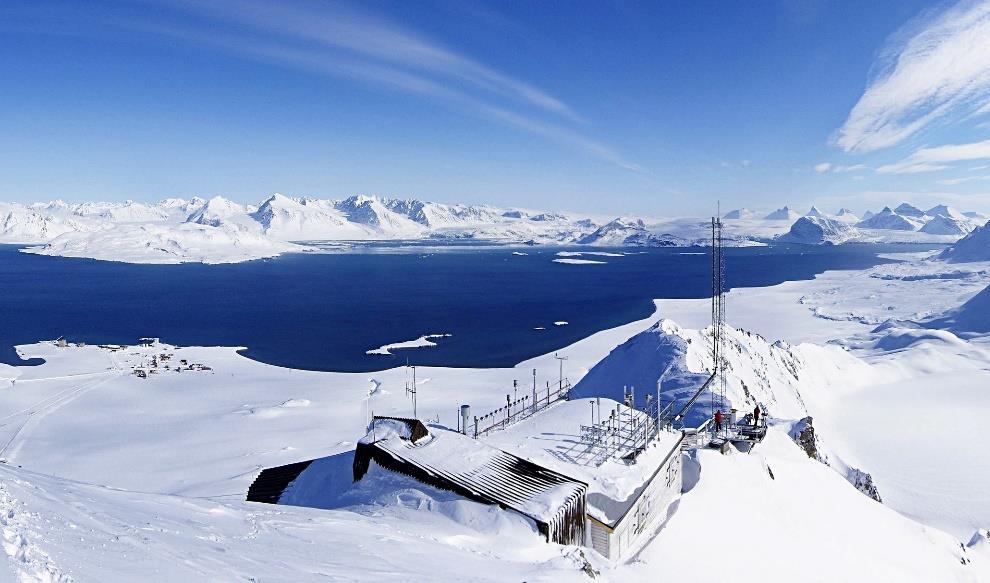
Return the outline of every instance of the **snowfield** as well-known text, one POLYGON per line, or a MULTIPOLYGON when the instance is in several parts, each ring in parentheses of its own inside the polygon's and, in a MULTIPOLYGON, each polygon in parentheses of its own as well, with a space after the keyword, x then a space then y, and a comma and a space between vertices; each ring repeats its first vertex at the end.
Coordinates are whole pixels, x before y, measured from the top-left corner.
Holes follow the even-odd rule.
MULTIPOLYGON (((728 397, 743 413, 758 402, 770 418, 768 438, 750 453, 705 451, 687 453, 684 491, 671 516, 651 526, 640 550, 614 565, 588 549, 546 544, 529 521, 512 513, 469 501, 379 469, 357 484, 350 483, 350 462, 371 414, 410 416, 404 367, 375 373, 323 373, 274 367, 243 358, 234 347, 80 346, 44 342, 18 347, 19 355, 46 359, 39 367, 0 367, 0 527, 7 559, 0 580, 43 581, 223 580, 476 581, 654 581, 659 573, 691 581, 724 580, 728 572, 746 568, 768 581, 990 581, 990 501, 984 493, 990 470, 982 433, 990 383, 990 337, 978 332, 958 333, 939 323, 969 321, 979 312, 990 280, 990 263, 951 263, 919 254, 905 254, 899 262, 860 271, 827 272, 815 279, 729 293, 728 397), (293 493, 295 506, 244 503, 247 488, 261 469, 325 456, 320 491, 293 493), (732 543, 713 544, 712 532, 732 537, 732 543)), ((711 368, 708 300, 662 300, 652 317, 591 336, 561 351, 576 398, 621 397, 624 385, 646 394, 660 381, 663 401, 684 401, 711 368)), ((505 369, 417 368, 419 417, 454 427, 459 404, 470 404, 477 415, 504 406, 515 385, 557 383, 558 363, 550 353, 505 369)), ((552 463, 555 446, 573 439, 554 429, 554 415, 570 415, 564 407, 548 410, 546 420, 491 434, 485 441, 552 463)), ((625 493, 624 465, 613 461, 585 477, 603 491, 625 493)), ((708 418, 710 397, 704 394, 689 417, 693 424, 708 418)), ((427 337, 381 349, 428 346, 427 337)), ((584 416, 586 401, 574 401, 575 410, 584 416)))
POLYGON ((32 254, 85 258, 132 263, 146 263, 161 264, 195 262, 210 264, 231 263, 278 256, 283 253, 307 251, 306 247, 276 240, 251 232, 227 226, 213 226, 190 223, 183 223, 176 225, 138 224, 122 224, 92 232, 75 232, 62 234, 43 246, 27 247, 21 251, 32 254))

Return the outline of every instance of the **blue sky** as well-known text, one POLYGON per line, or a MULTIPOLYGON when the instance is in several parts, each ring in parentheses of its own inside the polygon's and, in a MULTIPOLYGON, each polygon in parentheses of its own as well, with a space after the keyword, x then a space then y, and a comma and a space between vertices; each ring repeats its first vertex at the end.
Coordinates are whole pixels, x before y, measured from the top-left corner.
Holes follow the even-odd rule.
POLYGON ((359 3, 243 0, 61 3, 12 0, 0 8, 0 200, 156 199, 220 194, 253 203, 272 192, 327 197, 366 193, 452 202, 475 202, 608 213, 705 214, 721 199, 723 208, 821 205, 829 211, 845 205, 858 211, 911 199, 922 206, 944 201, 967 210, 990 210, 990 23, 989 3, 787 1, 783 2, 477 2, 446 0, 359 3))

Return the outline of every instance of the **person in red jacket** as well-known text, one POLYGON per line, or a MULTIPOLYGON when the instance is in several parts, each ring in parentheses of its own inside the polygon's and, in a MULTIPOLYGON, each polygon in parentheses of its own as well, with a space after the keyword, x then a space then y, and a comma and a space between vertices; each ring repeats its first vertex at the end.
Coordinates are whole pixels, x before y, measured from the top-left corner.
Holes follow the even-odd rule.
POLYGON ((716 431, 720 432, 722 428, 722 422, 723 416, 721 411, 717 410, 714 415, 714 419, 715 423, 716 431))
POLYGON ((759 419, 761 414, 761 410, 759 405, 757 404, 755 408, 754 407, 753 417, 753 421, 755 427, 759 424, 759 419))

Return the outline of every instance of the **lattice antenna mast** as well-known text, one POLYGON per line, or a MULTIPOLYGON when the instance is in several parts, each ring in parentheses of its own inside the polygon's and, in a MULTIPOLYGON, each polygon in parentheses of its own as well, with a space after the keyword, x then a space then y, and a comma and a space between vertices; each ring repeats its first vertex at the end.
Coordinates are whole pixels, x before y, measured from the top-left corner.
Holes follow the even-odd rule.
POLYGON ((712 391, 712 409, 720 410, 725 406, 726 398, 725 327, 725 260, 723 244, 723 225, 719 216, 714 216, 712 220, 712 332, 713 336, 712 351, 714 371, 716 375, 716 385, 712 391))
POLYGON ((407 359, 406 369, 407 373, 406 388, 406 395, 412 399, 413 409, 413 418, 418 419, 417 402, 417 393, 416 370, 415 366, 410 367, 407 359), (412 374, 412 384, 410 385, 408 378, 408 372, 411 367, 412 374))

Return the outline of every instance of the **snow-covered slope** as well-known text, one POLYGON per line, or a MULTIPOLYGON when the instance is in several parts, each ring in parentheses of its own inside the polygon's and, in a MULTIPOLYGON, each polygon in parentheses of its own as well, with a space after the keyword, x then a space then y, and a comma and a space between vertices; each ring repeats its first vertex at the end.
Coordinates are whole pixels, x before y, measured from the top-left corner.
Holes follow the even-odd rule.
POLYGON ((65 233, 85 231, 96 228, 93 223, 77 217, 73 218, 62 213, 56 214, 48 214, 19 205, 0 205, 0 242, 9 243, 31 243, 47 241, 65 233))
POLYGON ((771 429, 763 443, 749 454, 699 451, 692 460, 700 476, 698 483, 682 496, 677 513, 628 569, 638 577, 656 577, 656 573, 671 573, 670 578, 719 583, 733 576, 726 571, 755 580, 782 582, 807 581, 823 582, 846 581, 979 581, 988 576, 983 556, 943 532, 919 525, 856 491, 826 466, 810 458, 780 431, 771 429), (720 537, 723 526, 734 534, 720 537), (724 544, 710 543, 714 537, 724 544))
POLYGON ((783 242, 818 245, 823 244, 839 244, 854 238, 859 234, 855 228, 846 223, 835 219, 827 218, 820 214, 814 215, 809 215, 798 219, 791 227, 790 231, 780 236, 777 240, 783 242))
MULTIPOLYGON (((836 371, 843 370, 847 374, 866 371, 867 365, 837 347, 792 346, 784 342, 771 342, 755 333, 727 327, 727 405, 742 411, 751 410, 757 402, 770 414, 783 419, 799 419, 809 414, 802 393, 825 392, 836 371)), ((646 394, 654 393, 658 380, 662 380, 663 401, 683 405, 711 373, 712 367, 710 330, 695 330, 684 328, 669 320, 662 320, 658 324, 626 341, 590 370, 575 387, 572 394, 577 397, 605 397, 622 401, 624 387, 635 387, 646 394)), ((698 425, 711 415, 711 396, 706 391, 689 414, 689 424, 698 425)))
POLYGON ((943 330, 948 330, 956 334, 970 334, 974 333, 983 334, 990 333, 990 285, 962 305, 949 311, 942 316, 928 320, 925 324, 928 327, 943 330))
POLYGON ((975 227, 969 219, 965 217, 953 217, 948 215, 938 214, 931 219, 919 230, 922 232, 937 235, 955 235, 960 236, 965 235, 972 231, 975 227))
MULTIPOLYGON (((258 230, 248 216, 248 212, 245 206, 220 196, 216 196, 210 199, 188 214, 185 222, 216 227, 225 226, 239 226, 251 230, 258 230)), ((180 208, 188 205, 176 205, 180 208)))
POLYGON ((902 216, 921 218, 925 217, 926 213, 920 209, 906 202, 905 202, 895 207, 894 212, 902 216))
POLYGON ((857 226, 861 228, 885 230, 892 230, 915 231, 924 223, 913 217, 911 218, 901 215, 888 207, 884 207, 882 211, 858 223, 857 226))
POLYGON ((837 220, 851 224, 854 224, 860 221, 859 217, 852 211, 847 208, 841 208, 834 217, 837 220))
POLYGON ((723 218, 729 220, 752 219, 758 216, 756 212, 744 207, 744 208, 737 209, 730 211, 723 216, 723 218))
POLYGON ((45 245, 25 248, 24 252, 42 255, 85 258, 133 263, 232 263, 277 256, 283 253, 304 251, 305 247, 275 240, 262 235, 228 226, 216 227, 191 223, 182 223, 177 225, 143 224, 122 224, 92 232, 72 232, 61 235, 45 245))
POLYGON ((391 201, 384 201, 378 197, 358 195, 346 199, 336 204, 337 210, 344 214, 351 223, 367 226, 383 234, 388 238, 416 238, 422 236, 426 230, 424 226, 405 215, 392 210, 386 203, 391 201))
POLYGON ((350 221, 344 213, 335 208, 330 202, 313 199, 293 199, 277 193, 261 204, 251 216, 260 226, 262 231, 268 235, 281 240, 337 240, 346 239, 355 240, 373 238, 374 228, 355 221, 350 221))
POLYGON ((942 252, 939 257, 950 262, 963 262, 990 261, 990 221, 987 224, 974 230, 951 247, 942 252))
POLYGON ((238 502, 235 496, 212 496, 192 498, 106 488, 0 465, 0 527, 7 558, 0 566, 0 581, 40 582, 233 581, 462 581, 468 572, 472 581, 586 581, 579 555, 571 558, 545 543, 521 517, 437 491, 397 475, 368 477, 346 507, 328 510, 238 502))
POLYGON ((801 216, 799 212, 792 210, 787 205, 766 215, 765 220, 771 220, 792 221, 801 216))
POLYGON ((578 240, 577 243, 585 245, 604 246, 624 246, 628 245, 641 246, 676 246, 685 242, 670 236, 659 236, 649 231, 641 219, 617 218, 578 240))
POLYGON ((968 218, 965 214, 948 205, 940 204, 928 209, 924 214, 931 217, 942 216, 959 219, 968 218))
POLYGON ((387 199, 384 204, 387 208, 412 220, 426 227, 435 229, 452 228, 458 228, 473 225, 484 225, 502 222, 505 218, 530 218, 534 220, 547 220, 548 214, 540 214, 535 217, 529 217, 524 211, 515 211, 515 213, 484 205, 452 205, 414 200, 387 199))

